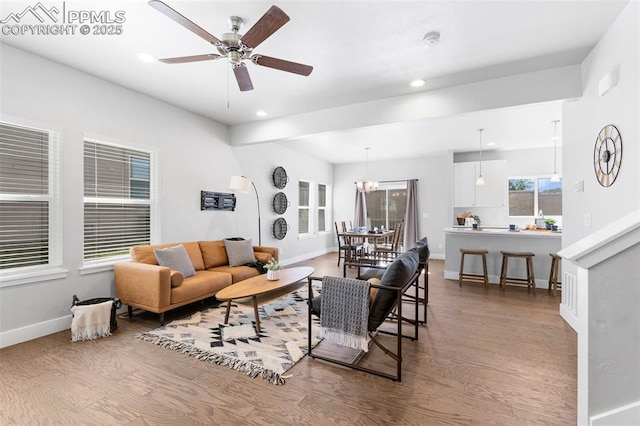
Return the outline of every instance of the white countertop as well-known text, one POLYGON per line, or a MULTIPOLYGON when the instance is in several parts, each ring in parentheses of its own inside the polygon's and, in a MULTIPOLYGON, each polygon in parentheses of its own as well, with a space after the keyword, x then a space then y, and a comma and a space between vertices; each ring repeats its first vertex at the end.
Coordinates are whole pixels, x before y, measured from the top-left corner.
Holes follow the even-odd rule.
POLYGON ((492 227, 473 229, 469 227, 448 227, 443 229, 445 233, 458 235, 503 237, 517 237, 522 238, 522 237, 545 238, 561 238, 561 231, 535 230, 524 230, 510 231, 509 229, 492 227))

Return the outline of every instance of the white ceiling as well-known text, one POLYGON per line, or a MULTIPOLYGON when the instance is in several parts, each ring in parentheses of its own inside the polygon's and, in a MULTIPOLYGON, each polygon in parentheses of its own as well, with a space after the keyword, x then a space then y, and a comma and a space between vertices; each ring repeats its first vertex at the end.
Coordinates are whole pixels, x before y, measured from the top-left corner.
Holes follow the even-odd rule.
MULTIPOLYGON (((290 21, 258 47, 254 52, 315 66, 312 75, 306 77, 248 64, 255 91, 239 92, 229 64, 225 59, 185 64, 142 63, 135 56, 143 51, 158 58, 213 53, 215 48, 140 0, 126 1, 65 1, 66 10, 125 11, 122 35, 86 35, 60 36, 0 35, 2 42, 69 66, 232 126, 265 119, 255 116, 257 109, 266 110, 269 119, 516 74, 581 63, 629 0, 537 1, 283 1, 276 4, 290 16, 290 21), (442 33, 440 46, 427 50, 422 47, 422 37, 433 29, 442 33), (407 83, 416 78, 426 79, 428 84, 418 89, 411 88, 407 83)), ((432 152, 437 149, 470 150, 477 147, 477 127, 487 127, 486 140, 494 139, 500 150, 549 144, 550 120, 557 119, 561 109, 558 103, 550 102, 530 108, 520 107, 510 111, 492 111, 400 125, 389 125, 338 134, 321 135, 285 143, 333 162, 345 161, 334 153, 344 148, 362 155, 364 146, 371 146, 372 153, 392 137, 397 143, 393 150, 397 156, 416 155, 416 150, 432 152), (415 134, 426 135, 415 141, 415 134)), ((167 4, 217 37, 228 31, 227 18, 233 14, 245 19, 245 32, 270 7, 273 1, 194 1, 166 0, 167 4)), ((0 20, 12 12, 19 13, 34 1, 2 1, 0 20)), ((63 2, 43 2, 48 8, 63 2)))

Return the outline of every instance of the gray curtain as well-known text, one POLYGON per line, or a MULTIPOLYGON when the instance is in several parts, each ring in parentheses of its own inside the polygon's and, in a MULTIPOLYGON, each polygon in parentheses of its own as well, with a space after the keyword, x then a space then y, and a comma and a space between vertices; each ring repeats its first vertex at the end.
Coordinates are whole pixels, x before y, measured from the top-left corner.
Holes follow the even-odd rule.
POLYGON ((360 192, 356 186, 355 202, 354 223, 354 227, 366 226, 367 224, 366 194, 365 192, 360 192))
POLYGON ((418 218, 417 187, 417 179, 407 180, 407 198, 406 211, 404 223, 404 249, 407 250, 412 247, 419 238, 418 233, 418 218))

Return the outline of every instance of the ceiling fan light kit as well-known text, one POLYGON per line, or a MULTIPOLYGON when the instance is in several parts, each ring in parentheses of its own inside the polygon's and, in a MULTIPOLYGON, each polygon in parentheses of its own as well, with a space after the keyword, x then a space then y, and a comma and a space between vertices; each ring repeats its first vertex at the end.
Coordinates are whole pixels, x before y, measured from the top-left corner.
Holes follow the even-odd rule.
POLYGON ((223 33, 220 40, 161 1, 157 0, 150 0, 149 5, 184 27, 215 46, 219 54, 208 54, 160 59, 159 61, 168 64, 184 63, 227 58, 232 66, 238 84, 241 91, 253 90, 253 85, 248 70, 244 61, 249 61, 256 65, 275 69, 305 76, 309 76, 313 69, 311 66, 262 55, 253 55, 252 51, 291 19, 281 9, 274 5, 243 35, 238 32, 244 24, 243 19, 237 16, 231 16, 228 20, 231 32, 223 33))

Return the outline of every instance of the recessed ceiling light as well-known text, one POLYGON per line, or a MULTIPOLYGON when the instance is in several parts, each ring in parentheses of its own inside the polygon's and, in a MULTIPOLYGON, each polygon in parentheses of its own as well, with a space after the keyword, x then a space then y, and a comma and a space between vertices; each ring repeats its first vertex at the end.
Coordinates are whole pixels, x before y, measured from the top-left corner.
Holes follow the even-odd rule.
POLYGON ((486 145, 489 147, 495 146, 497 144, 494 142, 490 142, 486 145))
POLYGON ((437 31, 433 31, 426 34, 423 39, 423 46, 425 49, 429 49, 434 47, 438 45, 439 43, 440 37, 440 33, 437 31))
POLYGON ((264 117, 268 115, 267 114, 266 112, 262 110, 258 110, 256 113, 256 115, 260 117, 264 117))
POLYGON ((426 81, 421 79, 417 79, 415 80, 414 80, 409 84, 413 87, 419 87, 423 86, 426 82, 426 81))
POLYGON ((138 53, 137 56, 138 59, 144 62, 151 63, 155 62, 156 60, 157 59, 153 56, 147 53, 138 53))

